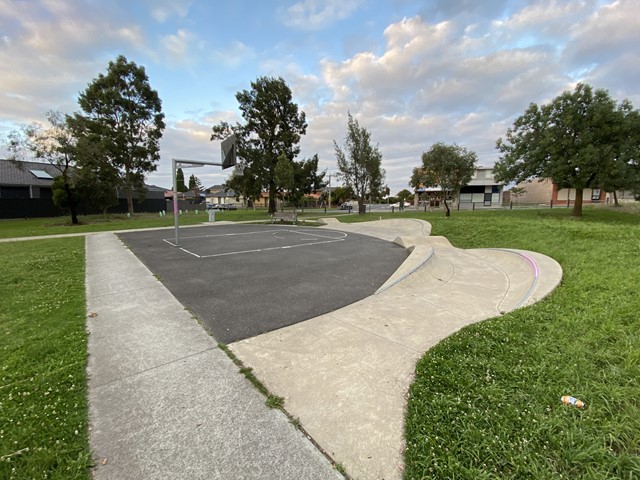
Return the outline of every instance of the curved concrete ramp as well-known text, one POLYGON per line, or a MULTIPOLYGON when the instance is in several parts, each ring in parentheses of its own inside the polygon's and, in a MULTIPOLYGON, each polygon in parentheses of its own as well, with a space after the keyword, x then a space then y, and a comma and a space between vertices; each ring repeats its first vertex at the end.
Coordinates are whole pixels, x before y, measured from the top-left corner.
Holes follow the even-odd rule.
POLYGON ((292 326, 232 344, 231 348, 275 394, 286 397, 285 407, 291 415, 299 418, 303 426, 319 445, 355 479, 400 479, 401 473, 405 395, 412 380, 415 363, 431 346, 465 326, 538 301, 551 292, 561 282, 562 270, 558 263, 541 254, 516 250, 488 249, 463 250, 453 247, 444 237, 430 237, 431 226, 425 221, 396 219, 354 224, 329 221, 326 228, 369 235, 395 242, 411 250, 410 256, 376 294, 339 310, 292 326))

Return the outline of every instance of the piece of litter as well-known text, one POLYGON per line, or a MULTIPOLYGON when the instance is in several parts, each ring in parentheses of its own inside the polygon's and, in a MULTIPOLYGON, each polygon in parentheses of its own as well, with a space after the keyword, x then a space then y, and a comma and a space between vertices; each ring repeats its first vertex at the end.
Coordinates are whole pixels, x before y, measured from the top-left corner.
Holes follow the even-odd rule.
POLYGON ((585 408, 586 405, 583 401, 571 396, 566 395, 561 397, 561 402, 566 405, 573 405, 581 409, 585 408))

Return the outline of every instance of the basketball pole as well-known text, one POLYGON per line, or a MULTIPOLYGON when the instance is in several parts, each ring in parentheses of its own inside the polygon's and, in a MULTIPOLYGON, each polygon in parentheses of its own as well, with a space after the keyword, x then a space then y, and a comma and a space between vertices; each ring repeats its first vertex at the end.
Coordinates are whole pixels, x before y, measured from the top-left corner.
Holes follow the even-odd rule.
POLYGON ((177 168, 181 168, 183 167, 188 168, 189 165, 196 166, 212 165, 215 166, 223 166, 223 163, 219 162, 213 162, 193 160, 189 160, 172 158, 172 170, 173 192, 173 205, 174 217, 175 239, 175 246, 180 248, 179 227, 179 214, 178 203, 177 180, 177 168))

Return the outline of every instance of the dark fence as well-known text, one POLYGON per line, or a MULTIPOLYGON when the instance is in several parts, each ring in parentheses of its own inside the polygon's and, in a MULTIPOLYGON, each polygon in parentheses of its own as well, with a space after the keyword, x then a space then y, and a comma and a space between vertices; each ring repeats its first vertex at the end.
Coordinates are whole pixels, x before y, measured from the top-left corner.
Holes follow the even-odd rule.
POLYGON ((55 206, 51 199, 33 198, 35 199, 25 198, 0 198, 0 218, 6 219, 17 218, 55 217, 65 215, 65 211, 55 206))
MULTIPOLYGON (((29 198, 0 198, 0 218, 4 219, 19 218, 30 218, 51 217, 66 216, 68 212, 55 206, 51 199, 41 198, 27 199, 29 198)), ((146 199, 142 201, 134 201, 134 212, 149 212, 156 213, 167 209, 167 205, 164 199, 146 199)), ((118 205, 108 209, 108 213, 125 213, 128 211, 126 199, 119 199, 118 205)), ((82 208, 77 212, 81 215, 96 214, 103 213, 99 210, 82 208)))

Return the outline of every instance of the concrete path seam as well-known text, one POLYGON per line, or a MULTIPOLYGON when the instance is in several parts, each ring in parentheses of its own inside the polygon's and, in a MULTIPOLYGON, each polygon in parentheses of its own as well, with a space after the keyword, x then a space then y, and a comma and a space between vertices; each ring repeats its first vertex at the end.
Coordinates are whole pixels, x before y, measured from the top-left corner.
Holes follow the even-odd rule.
POLYGON ((163 368, 167 366, 202 354, 217 349, 217 346, 212 346, 212 347, 187 355, 177 358, 173 360, 155 365, 149 368, 144 369, 133 373, 121 376, 116 379, 101 383, 95 383, 94 388, 98 389, 102 387, 108 386, 121 381, 126 380, 139 375, 161 368, 163 368))

